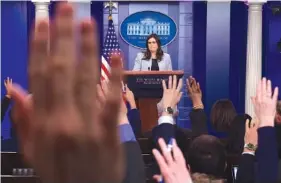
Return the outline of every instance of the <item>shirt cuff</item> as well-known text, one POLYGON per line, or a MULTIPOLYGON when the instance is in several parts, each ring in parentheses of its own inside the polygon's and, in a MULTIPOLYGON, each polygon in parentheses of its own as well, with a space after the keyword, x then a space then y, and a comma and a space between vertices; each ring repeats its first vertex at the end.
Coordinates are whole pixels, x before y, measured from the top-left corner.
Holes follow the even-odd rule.
POLYGON ((242 155, 246 154, 250 155, 255 156, 255 152, 243 152, 242 155))
POLYGON ((160 125, 166 123, 174 125, 174 121, 173 117, 169 116, 161 116, 158 120, 158 125, 160 125))
POLYGON ((136 141, 136 139, 134 133, 130 124, 121 124, 123 125, 119 125, 118 129, 119 128, 120 139, 121 143, 127 142, 130 141, 136 141))

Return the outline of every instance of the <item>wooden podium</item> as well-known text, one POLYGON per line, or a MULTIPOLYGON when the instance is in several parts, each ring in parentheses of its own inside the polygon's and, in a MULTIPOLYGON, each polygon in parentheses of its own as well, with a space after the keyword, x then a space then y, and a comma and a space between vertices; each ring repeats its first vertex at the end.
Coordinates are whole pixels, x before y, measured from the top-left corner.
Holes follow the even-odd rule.
POLYGON ((168 77, 172 75, 177 75, 178 79, 182 77, 184 73, 183 71, 124 71, 124 83, 126 83, 130 89, 134 94, 136 101, 137 107, 140 113, 142 125, 142 133, 149 131, 157 125, 158 115, 157 107, 157 103, 161 100, 163 92, 162 85, 162 80, 168 81, 168 77))

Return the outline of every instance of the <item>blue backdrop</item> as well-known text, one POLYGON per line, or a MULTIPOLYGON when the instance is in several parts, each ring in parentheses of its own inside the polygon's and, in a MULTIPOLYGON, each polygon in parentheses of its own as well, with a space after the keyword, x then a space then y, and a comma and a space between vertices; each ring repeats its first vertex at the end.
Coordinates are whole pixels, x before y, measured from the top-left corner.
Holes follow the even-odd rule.
MULTIPOLYGON (((3 80, 7 77, 11 77, 14 82, 18 83, 26 89, 28 89, 27 71, 28 51, 29 35, 31 26, 33 26, 33 22, 35 15, 35 8, 32 2, 28 1, 2 1, 1 4, 1 44, 2 42, 1 51, 1 93, 2 98, 6 93, 3 80)), ((102 27, 103 23, 103 2, 94 2, 90 5, 91 14, 95 19, 97 23, 98 27, 102 27)), ((1 125, 1 136, 4 140, 10 138, 10 120, 7 114, 4 120, 1 125)), ((54 14, 56 2, 52 2, 50 6, 49 5, 51 18, 54 14)), ((103 31, 100 31, 99 41, 102 42, 103 36, 103 31)), ((102 44, 100 44, 100 48, 102 48, 102 44)))

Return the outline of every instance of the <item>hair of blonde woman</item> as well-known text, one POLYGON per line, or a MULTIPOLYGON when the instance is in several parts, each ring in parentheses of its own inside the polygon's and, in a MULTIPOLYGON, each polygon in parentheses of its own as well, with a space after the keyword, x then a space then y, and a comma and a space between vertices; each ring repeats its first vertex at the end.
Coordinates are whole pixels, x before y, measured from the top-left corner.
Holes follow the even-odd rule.
POLYGON ((191 175, 193 182, 194 183, 224 183, 227 181, 223 179, 218 179, 212 176, 206 174, 198 173, 194 173, 191 175))

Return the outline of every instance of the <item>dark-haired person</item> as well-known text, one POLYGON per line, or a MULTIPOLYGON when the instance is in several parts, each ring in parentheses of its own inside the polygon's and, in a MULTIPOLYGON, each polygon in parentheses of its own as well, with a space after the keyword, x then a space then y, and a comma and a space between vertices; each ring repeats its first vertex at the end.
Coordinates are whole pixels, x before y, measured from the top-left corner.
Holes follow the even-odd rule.
MULTIPOLYGON (((210 116, 210 120, 214 129, 216 133, 211 134, 217 136, 217 132, 220 132, 218 136, 224 143, 226 147, 227 152, 233 154, 241 154, 243 150, 245 129, 245 123, 247 119, 251 119, 250 115, 244 114, 237 114, 236 110, 233 104, 230 100, 226 99, 220 99, 215 102, 212 107, 210 116)), ((206 123, 207 118, 202 101, 202 92, 200 88, 200 84, 193 77, 189 77, 187 83, 187 90, 193 105, 193 108, 189 115, 192 123, 206 123)))
POLYGON ((169 54, 163 52, 161 48, 161 42, 159 38, 156 34, 152 34, 147 37, 146 44, 146 48, 145 52, 138 53, 135 62, 133 70, 136 71, 150 71, 148 70, 155 71, 159 71, 172 70, 172 66, 171 59, 169 54))
POLYGON ((12 79, 8 77, 4 82, 4 83, 6 90, 6 94, 2 100, 1 103, 1 122, 3 121, 6 113, 8 109, 11 102, 11 93, 12 83, 12 79))
POLYGON ((220 132, 225 133, 226 137, 225 139, 225 143, 227 150, 228 153, 235 154, 241 154, 243 150, 244 146, 244 145, 245 123, 247 119, 251 120, 250 116, 246 114, 238 114, 232 102, 228 99, 220 99, 215 102, 212 107, 210 116, 212 125, 217 132, 220 132))

